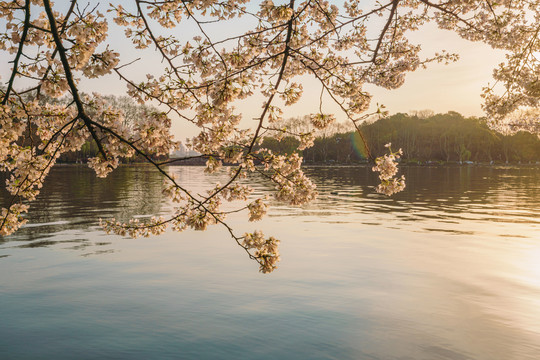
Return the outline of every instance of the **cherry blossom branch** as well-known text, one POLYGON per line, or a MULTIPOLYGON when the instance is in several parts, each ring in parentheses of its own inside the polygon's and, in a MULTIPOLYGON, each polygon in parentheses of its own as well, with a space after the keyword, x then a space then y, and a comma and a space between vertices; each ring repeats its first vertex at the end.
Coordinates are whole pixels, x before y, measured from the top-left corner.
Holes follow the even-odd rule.
POLYGON ((474 30, 478 31, 480 30, 468 21, 464 19, 459 16, 454 12, 441 5, 435 4, 427 0, 420 0, 421 2, 446 14, 454 18, 468 26, 470 29, 474 29, 474 30))
POLYGON ((24 8, 25 13, 24 26, 19 45, 15 58, 13 62, 13 67, 6 91, 3 99, 2 100, 1 105, 5 105, 8 99, 16 76, 18 72, 17 68, 18 68, 20 58, 23 53, 23 48, 25 44, 27 38, 28 30, 30 22, 30 0, 26 0, 24 8))
POLYGON ((92 121, 84 111, 84 107, 79 95, 71 70, 62 42, 60 38, 56 24, 56 21, 53 14, 49 0, 43 0, 44 7, 50 23, 52 35, 61 60, 68 84, 71 90, 71 93, 78 110, 78 118, 82 119, 86 125, 99 150, 100 154, 102 155, 104 160, 109 159, 99 139, 92 126, 92 121))
POLYGON ((392 2, 392 6, 390 10, 390 13, 386 22, 385 25, 382 30, 375 48, 373 53, 372 62, 375 62, 378 55, 379 50, 383 41, 385 35, 392 21, 394 21, 394 13, 395 15, 400 0, 393 0, 392 2))

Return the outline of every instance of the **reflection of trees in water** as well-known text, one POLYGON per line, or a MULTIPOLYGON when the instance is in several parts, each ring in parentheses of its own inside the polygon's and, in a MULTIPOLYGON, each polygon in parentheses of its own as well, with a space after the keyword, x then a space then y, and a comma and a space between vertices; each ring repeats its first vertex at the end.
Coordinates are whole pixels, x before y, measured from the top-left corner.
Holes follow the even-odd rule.
MULTIPOLYGON (((331 213, 340 211, 367 214, 395 212, 404 214, 404 220, 414 220, 431 217, 459 220, 463 216, 474 216, 479 219, 488 220, 507 215, 508 221, 520 221, 511 211, 517 210, 525 213, 528 221, 539 215, 530 209, 540 209, 540 168, 522 167, 402 167, 400 171, 408 178, 406 190, 389 198, 376 194, 373 188, 378 182, 377 177, 368 166, 362 167, 307 167, 306 172, 317 185, 320 194, 319 199, 302 210, 305 215, 323 216, 321 211, 331 213)), ((105 179, 96 178, 93 171, 83 166, 57 166, 53 170, 37 200, 33 203, 28 226, 3 240, 37 240, 22 246, 46 246, 61 242, 86 241, 85 232, 96 226, 99 218, 114 218, 126 220, 135 215, 154 215, 168 211, 168 203, 163 203, 161 194, 162 180, 154 169, 143 166, 122 166, 105 179)), ((177 175, 181 183, 197 192, 202 192, 214 181, 222 180, 219 174, 205 176, 202 167, 171 167, 170 171, 177 175)), ((260 196, 272 189, 273 185, 262 177, 254 177, 244 180, 254 187, 255 195, 260 196)), ((4 189, 0 189, 0 202, 6 202, 9 196, 4 189)), ((288 206, 277 205, 277 210, 287 211, 288 206)))
MULTIPOLYGON (((389 198, 375 194, 373 188, 377 183, 377 179, 370 167, 344 167, 308 168, 306 172, 315 182, 321 195, 320 206, 329 206, 328 202, 347 206, 347 203, 359 211, 372 212, 411 211, 415 209, 441 211, 448 213, 459 213, 476 205, 485 207, 486 212, 493 212, 495 208, 502 211, 513 210, 529 211, 540 208, 540 169, 531 167, 497 167, 458 166, 454 167, 402 167, 399 174, 405 174, 407 181, 407 187, 404 191, 389 198)), ((530 216, 539 216, 531 213, 530 216)))
POLYGON ((401 197, 397 195, 396 199, 400 199, 416 201, 439 202, 443 200, 451 202, 458 202, 467 201, 482 204, 494 204, 503 203, 509 206, 518 207, 522 206, 538 205, 540 191, 538 185, 540 178, 540 168, 474 167, 467 167, 441 167, 425 168, 415 167, 405 168, 404 172, 409 179, 409 191, 401 197))
MULTIPOLYGON (((439 210, 449 213, 462 212, 465 208, 476 204, 494 208, 503 208, 507 210, 527 210, 540 208, 540 168, 536 167, 470 166, 402 166, 399 173, 406 176, 407 186, 404 192, 388 197, 375 193, 374 188, 379 182, 377 174, 372 171, 371 166, 343 167, 337 166, 305 167, 305 172, 316 184, 320 197, 312 203, 305 206, 306 210, 320 208, 339 211, 341 207, 354 207, 355 211, 368 212, 408 211, 412 209, 431 210, 439 210)), ((263 194, 273 189, 273 184, 259 176, 253 176, 245 181, 253 186, 257 195, 263 194)), ((288 207, 282 204, 277 207, 288 207)))
MULTIPOLYGON (((31 205, 31 210, 28 215, 29 222, 25 227, 4 240, 30 240, 46 237, 50 234, 66 230, 85 230, 98 224, 98 219, 114 217, 125 220, 135 215, 158 214, 161 210, 161 196, 162 180, 157 172, 152 168, 145 166, 121 166, 105 179, 97 178, 94 171, 84 166, 68 165, 70 166, 56 166, 51 172, 39 196, 31 205)), ((0 192, 0 202, 4 203, 10 200, 10 195, 2 188, 0 192)))

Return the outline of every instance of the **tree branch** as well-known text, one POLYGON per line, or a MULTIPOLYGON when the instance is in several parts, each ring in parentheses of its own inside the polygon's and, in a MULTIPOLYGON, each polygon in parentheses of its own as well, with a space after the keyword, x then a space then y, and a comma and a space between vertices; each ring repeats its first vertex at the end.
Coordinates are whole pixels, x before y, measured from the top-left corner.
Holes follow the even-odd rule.
POLYGON ((92 121, 84 110, 84 106, 78 92, 71 70, 66 54, 66 51, 63 45, 56 25, 56 21, 53 14, 49 0, 43 0, 43 2, 50 26, 54 41, 60 57, 66 78, 72 94, 73 99, 78 109, 78 118, 83 120, 91 135, 98 147, 100 153, 103 157, 104 160, 109 159, 92 125, 92 121))
POLYGON ((18 72, 18 63, 23 51, 24 44, 26 40, 30 23, 30 0, 26 0, 24 9, 25 13, 24 26, 20 41, 19 46, 17 53, 13 62, 13 67, 10 79, 3 99, 0 105, 6 105, 7 102, 14 83, 15 78, 18 72))

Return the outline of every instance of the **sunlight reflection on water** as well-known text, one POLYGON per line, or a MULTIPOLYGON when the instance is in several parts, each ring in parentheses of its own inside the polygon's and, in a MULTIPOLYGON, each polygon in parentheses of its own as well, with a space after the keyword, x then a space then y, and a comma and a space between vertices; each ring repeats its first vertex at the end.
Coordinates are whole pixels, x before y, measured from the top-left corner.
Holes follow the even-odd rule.
MULTIPOLYGON (((41 358, 218 359, 539 359, 540 346, 540 169, 489 167, 412 167, 403 169, 408 180, 406 191, 389 199, 372 192, 377 180, 368 168, 307 168, 321 193, 316 201, 302 208, 275 204, 265 221, 248 224, 243 216, 232 216, 229 221, 239 232, 259 229, 282 240, 280 269, 268 276, 257 274, 256 267, 223 231, 217 228, 206 232, 168 233, 160 237, 134 240, 105 235, 98 227, 95 218, 124 217, 168 212, 169 206, 160 196, 161 182, 158 173, 147 167, 122 167, 106 179, 96 179, 87 168, 67 166, 54 169, 43 193, 31 209, 29 226, 0 241, 0 307, 3 315, 0 330, 0 356, 11 359, 41 358)), ((170 167, 186 186, 203 190, 202 167, 170 167)), ((256 195, 268 192, 268 183, 254 178, 256 195)))

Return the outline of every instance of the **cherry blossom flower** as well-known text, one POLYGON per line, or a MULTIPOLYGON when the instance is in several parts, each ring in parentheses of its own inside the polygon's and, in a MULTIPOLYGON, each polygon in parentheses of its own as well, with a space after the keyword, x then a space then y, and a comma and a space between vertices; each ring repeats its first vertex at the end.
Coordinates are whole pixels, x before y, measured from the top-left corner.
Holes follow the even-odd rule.
MULTIPOLYGON (((268 209, 263 199, 251 199, 252 189, 245 182, 257 173, 275 185, 274 198, 297 206, 316 198, 316 187, 302 170, 301 150, 313 145, 315 131, 324 130, 337 116, 329 113, 322 99, 329 99, 357 129, 371 105, 370 85, 394 90, 403 84, 406 74, 433 63, 457 61, 457 55, 442 50, 431 56, 423 56, 421 45, 409 41, 410 34, 431 22, 468 40, 479 41, 508 52, 507 60, 493 72, 497 85, 484 88, 484 108, 493 127, 507 124, 508 115, 532 109, 525 121, 514 116, 513 128, 538 129, 534 110, 539 104, 540 0, 487 2, 482 0, 411 0, 374 2, 370 9, 360 0, 349 0, 338 4, 312 0, 280 2, 266 0, 249 7, 250 0, 134 1, 122 5, 103 3, 85 7, 75 0, 63 12, 49 0, 0 1, 0 50, 9 60, 10 73, 0 90, 0 170, 8 173, 6 187, 12 197, 11 205, 1 210, 0 235, 10 235, 25 222, 24 214, 39 192, 51 168, 62 154, 79 150, 86 143, 96 144, 100 152, 87 163, 101 177, 105 177, 125 159, 135 156, 153 165, 164 178, 163 194, 171 200, 173 210, 169 217, 159 218, 101 221, 106 231, 125 236, 148 236, 162 233, 169 227, 179 232, 187 229, 204 230, 219 223, 258 263, 262 272, 271 272, 279 262, 278 241, 271 237, 266 239, 258 232, 238 236, 225 222, 228 213, 222 209, 222 202, 242 202, 235 211, 243 210, 251 221, 260 220, 268 209), (225 173, 229 177, 223 185, 217 184, 206 194, 194 194, 166 170, 169 162, 155 159, 167 155, 179 145, 170 132, 173 121, 186 121, 200 131, 187 142, 187 146, 207 160, 206 173, 225 173), (146 112, 126 126, 126 114, 99 95, 83 93, 87 79, 99 79, 105 83, 117 78, 127 87, 126 94, 139 104, 154 104, 158 109, 146 112), (303 98, 306 76, 314 79, 322 95, 315 102, 320 112, 311 116, 312 129, 292 130, 278 126, 291 107, 303 98), (161 63, 148 67, 148 74, 129 75, 128 69, 134 59, 119 50, 127 44, 145 54, 154 50, 161 63), (290 155, 275 154, 260 145, 267 132, 296 137, 301 143, 290 155), (241 17, 254 27, 237 34, 220 34, 219 40, 209 35, 208 27, 217 22, 224 27, 241 17), (242 127, 242 113, 234 106, 241 101, 250 102, 261 110, 250 128, 242 127), (123 28, 126 44, 114 44, 110 35, 111 21, 123 28), (189 23, 198 34, 188 40, 178 28, 189 23)), ((397 178, 397 160, 402 151, 389 153, 373 160, 381 182, 376 191, 389 195, 404 189, 405 177, 397 178)), ((364 143, 370 158, 369 144, 364 143)))

